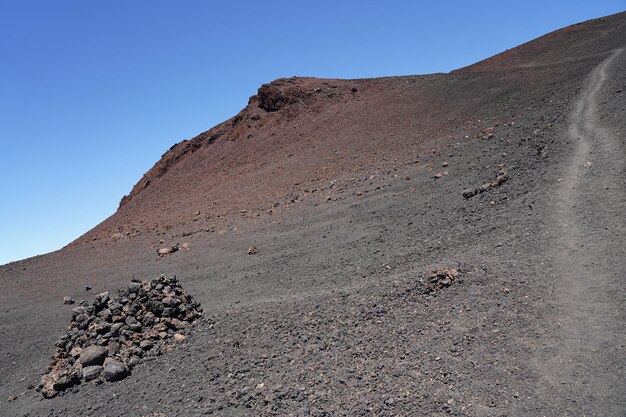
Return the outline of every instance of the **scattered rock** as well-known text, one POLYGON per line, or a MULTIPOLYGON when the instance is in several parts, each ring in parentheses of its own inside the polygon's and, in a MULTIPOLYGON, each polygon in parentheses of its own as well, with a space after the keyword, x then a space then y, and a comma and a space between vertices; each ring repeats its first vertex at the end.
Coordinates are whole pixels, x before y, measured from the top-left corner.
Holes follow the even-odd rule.
POLYGON ((447 267, 439 270, 432 271, 431 274, 427 277, 425 285, 425 292, 428 293, 440 290, 449 287, 459 275, 458 271, 452 268, 447 267))
POLYGON ((495 127, 490 127, 483 130, 483 134, 481 137, 481 139, 491 139, 495 136, 494 129, 495 131, 495 127))
POLYGON ((170 247, 163 247, 158 249, 157 252, 159 256, 163 256, 171 254, 178 251, 179 247, 176 245, 174 245, 170 247))
POLYGON ((140 348, 147 351, 148 350, 150 350, 153 346, 153 342, 147 339, 146 340, 142 340, 140 343, 140 348))
POLYGON ((108 291, 97 295, 91 306, 85 303, 72 308, 72 319, 66 333, 57 340, 55 353, 47 374, 43 376, 38 388, 45 398, 51 398, 68 389, 74 387, 84 381, 107 382, 119 381, 129 375, 133 367, 138 365, 144 356, 157 355, 164 351, 165 345, 184 340, 191 324, 203 314, 199 304, 193 300, 192 296, 184 292, 175 276, 170 277, 164 275, 157 279, 141 282, 134 280, 126 287, 119 290, 118 297, 111 297, 108 291))
POLYGON ((478 189, 466 189, 464 190, 463 190, 462 194, 465 199, 468 199, 472 197, 477 194, 479 193, 478 189))
POLYGON ((63 303, 69 305, 74 304, 75 302, 73 298, 69 296, 64 296, 63 299, 63 303))
POLYGON ((258 248, 257 250, 256 246, 251 246, 248 250, 248 255, 253 255, 258 253, 258 248))
POLYGON ((506 172, 503 167, 499 167, 498 174, 496 178, 493 181, 482 184, 480 187, 471 189, 470 188, 463 190, 462 194, 465 199, 468 199, 476 195, 484 192, 492 188, 498 187, 503 184, 509 179, 506 172))
POLYGON ((186 251, 188 251, 190 248, 190 244, 186 242, 181 245, 181 249, 182 249, 186 251))
POLYGON ((504 174, 496 177, 496 179, 491 183, 491 187, 497 187, 501 185, 508 180, 508 178, 506 174, 504 174))
POLYGON ((92 289, 92 287, 88 285, 85 285, 84 288, 85 291, 88 291, 92 289))

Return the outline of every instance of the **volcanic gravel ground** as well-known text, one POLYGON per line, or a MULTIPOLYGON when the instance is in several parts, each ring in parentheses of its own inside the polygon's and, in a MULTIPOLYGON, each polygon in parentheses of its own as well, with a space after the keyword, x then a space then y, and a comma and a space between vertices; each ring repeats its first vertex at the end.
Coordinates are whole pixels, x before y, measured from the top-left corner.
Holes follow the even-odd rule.
MULTIPOLYGON (((626 232, 623 219, 626 191, 624 165, 626 54, 613 47, 624 43, 623 14, 563 32, 577 54, 549 53, 543 64, 532 43, 509 55, 496 57, 508 70, 495 70, 482 62, 483 72, 462 71, 415 81, 419 89, 432 82, 452 109, 424 122, 442 130, 409 145, 406 151, 381 155, 352 153, 357 162, 343 173, 319 174, 317 192, 305 191, 294 169, 292 190, 281 199, 259 186, 259 197, 244 211, 234 202, 231 211, 216 218, 189 220, 196 207, 155 215, 159 221, 180 216, 183 220, 114 240, 104 237, 153 197, 150 184, 129 200, 117 215, 73 245, 59 252, 0 267, 4 290, 0 297, 0 414, 38 416, 103 415, 275 415, 572 416, 622 416, 626 414, 624 285, 626 232), (45 401, 34 389, 54 350, 53 345, 71 316, 62 296, 92 299, 96 293, 124 287, 131 278, 150 279, 163 274, 176 274, 185 290, 201 303, 206 315, 186 341, 164 355, 141 362, 123 382, 81 386, 75 391, 45 401), (461 273, 449 287, 426 294, 424 283, 431 271, 448 267, 461 273), (467 199, 462 192, 492 182, 504 170, 508 180, 467 199), (158 247, 187 242, 190 248, 159 258, 158 247), (535 60, 526 67, 506 58, 524 55, 529 50, 535 60)), ((539 48, 558 47, 562 34, 541 38, 539 48)), ((397 145, 403 127, 400 119, 391 129, 390 149, 397 145)), ((414 90, 407 86, 389 93, 388 104, 396 93, 399 101, 414 90)), ((396 87, 411 78, 383 80, 396 87)), ((144 206, 149 214, 158 204, 144 206)))

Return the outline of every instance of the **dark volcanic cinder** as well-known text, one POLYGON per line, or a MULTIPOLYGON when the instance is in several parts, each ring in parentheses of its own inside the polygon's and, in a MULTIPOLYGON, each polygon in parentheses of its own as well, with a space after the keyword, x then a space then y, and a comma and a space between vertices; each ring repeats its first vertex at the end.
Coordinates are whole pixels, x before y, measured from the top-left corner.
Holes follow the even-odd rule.
POLYGON ((565 28, 481 62, 446 74, 343 80, 292 77, 267 83, 235 117, 189 140, 173 145, 135 185, 114 215, 60 251, 0 267, 0 415, 61 417, 69 415, 366 416, 626 416, 626 327, 625 292, 626 122, 626 12, 565 28), (74 304, 71 326, 54 347, 68 320, 64 297, 80 301, 85 283, 100 293, 92 304, 74 304), (55 360, 42 388, 46 396, 71 389, 72 393, 46 400, 33 388, 56 348, 55 360), (132 277, 153 277, 176 273, 180 281, 130 282, 132 277), (194 318, 198 322, 187 342, 168 353, 169 341, 184 341, 194 318), (198 321, 196 300, 201 301, 205 317, 198 321), (180 284, 195 297, 184 300, 180 284), (117 297, 102 291, 124 289, 117 297))

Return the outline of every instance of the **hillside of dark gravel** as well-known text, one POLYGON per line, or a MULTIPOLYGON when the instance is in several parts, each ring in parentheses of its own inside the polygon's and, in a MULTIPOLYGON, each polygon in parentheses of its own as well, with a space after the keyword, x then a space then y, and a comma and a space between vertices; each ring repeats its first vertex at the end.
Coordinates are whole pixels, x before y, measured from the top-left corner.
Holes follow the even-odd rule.
MULTIPOLYGON (((198 136, 173 146, 122 200, 118 212, 63 250, 0 267, 0 376, 0 415, 35 416, 182 416, 205 415, 234 416, 622 416, 626 413, 625 352, 626 346, 624 228, 626 201, 625 119, 626 13, 569 27, 480 63, 448 74, 358 80, 282 79, 261 87, 240 114, 198 136), (98 345, 132 371, 119 381, 108 381, 103 374, 87 382, 81 365, 80 383, 47 400, 37 388, 56 351, 75 370, 81 353, 66 344, 84 312, 94 325, 81 349, 98 345), (120 308, 132 304, 130 284, 159 278, 171 275, 204 313, 183 331, 154 304, 137 304, 135 319, 114 320, 115 296, 128 299, 120 308), (160 354, 137 354, 146 338, 160 354), (126 345, 127 350, 110 351, 108 343, 126 345), (156 316, 166 324, 155 330, 156 316)), ((162 287, 155 302, 177 304, 162 287)), ((157 284, 143 283, 147 302, 157 284)))

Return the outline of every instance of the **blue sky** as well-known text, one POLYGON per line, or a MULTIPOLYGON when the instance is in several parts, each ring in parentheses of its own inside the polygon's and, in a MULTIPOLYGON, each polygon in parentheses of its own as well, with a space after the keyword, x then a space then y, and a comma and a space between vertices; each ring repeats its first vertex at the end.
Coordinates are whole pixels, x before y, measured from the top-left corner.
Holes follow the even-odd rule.
POLYGON ((0 0, 0 162, 5 176, 0 185, 0 264, 59 249, 115 212, 120 199, 173 143, 192 137, 237 113, 261 84, 280 77, 303 76, 354 78, 445 72, 474 62, 566 25, 626 10, 626 1, 411 1, 241 1, 237 2, 189 1, 66 1, 0 0))

